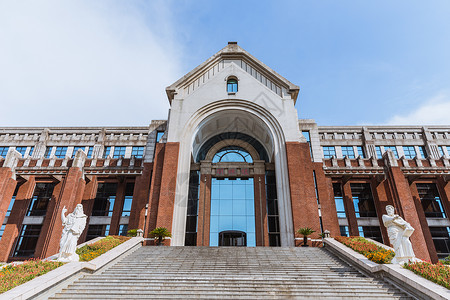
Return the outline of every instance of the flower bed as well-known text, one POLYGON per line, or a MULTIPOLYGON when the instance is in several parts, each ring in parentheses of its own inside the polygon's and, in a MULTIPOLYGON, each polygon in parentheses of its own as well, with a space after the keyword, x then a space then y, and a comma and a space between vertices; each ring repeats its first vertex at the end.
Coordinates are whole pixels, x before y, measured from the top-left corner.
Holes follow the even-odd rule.
POLYGON ((86 245, 77 249, 76 252, 79 256, 80 261, 89 261, 97 257, 115 247, 130 239, 130 237, 120 236, 108 236, 92 244, 86 245))
POLYGON ((391 261, 395 254, 392 250, 387 250, 379 246, 374 243, 369 241, 362 237, 346 237, 338 236, 340 237, 335 237, 335 239, 348 247, 361 254, 365 256, 370 260, 380 264, 387 263, 391 261))
POLYGON ((5 267, 0 270, 0 293, 5 292, 19 285, 31 280, 48 272, 55 269, 63 264, 62 262, 46 261, 34 260, 30 260, 16 265, 9 265, 5 267))
POLYGON ((416 274, 445 287, 450 290, 450 268, 442 263, 433 264, 428 262, 415 262, 413 263, 404 264, 403 267, 410 270, 416 274))

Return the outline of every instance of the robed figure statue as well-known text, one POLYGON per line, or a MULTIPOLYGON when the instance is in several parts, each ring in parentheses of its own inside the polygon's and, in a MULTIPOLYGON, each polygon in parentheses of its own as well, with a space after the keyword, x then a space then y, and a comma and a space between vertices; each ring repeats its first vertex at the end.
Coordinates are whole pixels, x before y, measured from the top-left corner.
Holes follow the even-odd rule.
POLYGON ((75 261, 79 261, 79 256, 75 253, 78 239, 85 228, 87 219, 87 216, 83 212, 83 206, 80 204, 78 204, 73 212, 65 216, 67 210, 64 205, 61 215, 63 228, 60 244, 60 248, 58 257, 58 261, 68 262, 75 261))
POLYGON ((416 261, 415 255, 409 237, 414 233, 414 228, 400 216, 394 213, 394 207, 391 205, 387 205, 386 208, 387 215, 383 215, 382 218, 383 222, 387 229, 388 236, 390 241, 393 246, 395 252, 395 256, 392 260, 392 264, 403 263, 410 261, 416 261))

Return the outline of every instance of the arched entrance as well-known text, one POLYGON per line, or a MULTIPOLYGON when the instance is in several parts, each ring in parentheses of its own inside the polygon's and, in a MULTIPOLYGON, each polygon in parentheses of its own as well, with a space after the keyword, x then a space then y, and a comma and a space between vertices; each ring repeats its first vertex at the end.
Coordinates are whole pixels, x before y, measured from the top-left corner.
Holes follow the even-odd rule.
MULTIPOLYGON (((224 178, 245 176, 253 179, 256 245, 269 245, 269 222, 273 224, 272 229, 278 233, 278 244, 285 246, 293 246, 293 239, 292 216, 289 192, 285 143, 281 127, 273 116, 263 108, 249 101, 220 100, 209 104, 192 115, 181 136, 180 149, 178 163, 177 187, 175 197, 172 231, 173 235, 171 245, 210 245, 210 229, 212 181, 223 173, 224 178), (249 164, 248 168, 237 166, 220 167, 218 163, 214 163, 207 155, 213 155, 225 147, 242 147, 255 155, 253 162, 249 164), (266 182, 274 191, 270 193, 273 199, 270 204, 277 215, 270 220, 267 215, 266 182), (243 146, 242 141, 251 146, 247 149, 243 146), (276 218, 279 222, 273 222, 276 218)), ((230 162, 219 162, 224 165, 230 162)))

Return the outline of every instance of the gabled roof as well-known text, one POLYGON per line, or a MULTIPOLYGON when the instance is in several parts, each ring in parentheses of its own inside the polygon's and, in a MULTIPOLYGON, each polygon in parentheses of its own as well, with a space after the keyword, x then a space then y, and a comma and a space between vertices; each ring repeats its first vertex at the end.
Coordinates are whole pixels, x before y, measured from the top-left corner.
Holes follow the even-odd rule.
POLYGON ((252 66, 268 78, 285 89, 291 96, 295 103, 296 102, 299 90, 299 86, 295 85, 288 80, 277 73, 238 45, 237 42, 229 42, 227 46, 225 47, 188 73, 171 85, 166 88, 166 92, 170 103, 171 103, 177 90, 186 86, 213 66, 222 60, 226 59, 231 60, 239 59, 252 66))

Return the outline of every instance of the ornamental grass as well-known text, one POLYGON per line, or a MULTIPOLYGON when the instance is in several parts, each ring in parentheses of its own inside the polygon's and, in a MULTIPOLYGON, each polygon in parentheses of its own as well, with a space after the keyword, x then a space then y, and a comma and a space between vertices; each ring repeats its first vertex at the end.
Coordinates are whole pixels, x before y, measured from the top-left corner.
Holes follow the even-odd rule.
POLYGON ((80 261, 89 261, 95 258, 117 246, 130 239, 130 237, 120 236, 108 236, 94 243, 78 248, 76 252, 79 256, 80 261))
POLYGON ((450 290, 450 269, 448 266, 441 263, 433 264, 429 262, 414 262, 412 263, 408 263, 403 265, 403 267, 427 279, 445 287, 450 290))
POLYGON ((335 239, 348 247, 361 254, 365 256, 372 261, 380 264, 389 263, 395 255, 394 251, 388 250, 373 243, 362 237, 346 237, 338 236, 340 237, 335 237, 335 239))
POLYGON ((3 293, 15 287, 33 279, 55 269, 64 264, 61 262, 48 261, 34 260, 29 260, 20 264, 14 265, 10 265, 3 267, 0 271, 0 293, 3 293))

